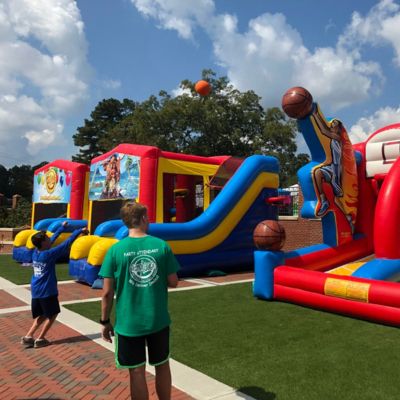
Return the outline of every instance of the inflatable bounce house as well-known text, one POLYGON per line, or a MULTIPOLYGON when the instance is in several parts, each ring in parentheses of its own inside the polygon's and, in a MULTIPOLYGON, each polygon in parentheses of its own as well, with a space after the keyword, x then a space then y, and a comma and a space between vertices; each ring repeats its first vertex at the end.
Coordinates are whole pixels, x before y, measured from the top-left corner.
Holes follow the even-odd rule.
POLYGON ((255 251, 255 270, 254 295, 262 299, 286 301, 302 305, 396 326, 400 326, 400 284, 395 282, 400 278, 400 247, 397 241, 400 236, 400 225, 398 220, 400 213, 400 124, 391 125, 377 131, 364 142, 352 145, 343 124, 338 119, 325 119, 317 103, 313 103, 311 95, 304 88, 293 88, 288 91, 283 99, 282 106, 288 115, 298 119, 298 128, 303 135, 310 150, 312 161, 297 172, 304 197, 304 204, 301 212, 304 218, 321 218, 323 230, 323 244, 288 252, 274 251, 255 251))
POLYGON ((162 151, 156 147, 126 144, 121 144, 111 151, 92 160, 90 171, 89 196, 89 227, 91 235, 78 238, 72 246, 70 254, 70 274, 79 280, 92 284, 96 279, 105 254, 110 246, 127 235, 128 231, 119 218, 120 209, 124 201, 134 199, 146 205, 151 223, 148 233, 168 241, 182 267, 180 276, 189 276, 213 270, 226 271, 252 266, 254 246, 252 235, 254 228, 260 220, 277 217, 277 208, 271 199, 277 199, 278 177, 278 163, 275 158, 264 156, 253 156, 243 160, 228 156, 204 157, 162 151))
MULTIPOLYGON (((87 165, 64 160, 56 160, 38 169, 34 173, 34 183, 32 207, 31 228, 20 232, 15 237, 13 245, 13 258, 17 261, 23 263, 30 263, 32 260, 32 254, 34 247, 30 239, 33 234, 41 230, 46 230, 50 237, 64 221, 68 221, 68 227, 65 231, 76 229, 88 225, 86 220, 88 210, 87 191, 86 191, 89 174, 89 169, 87 165)), ((66 233, 62 233, 53 244, 56 245, 62 242, 70 234, 66 233)))

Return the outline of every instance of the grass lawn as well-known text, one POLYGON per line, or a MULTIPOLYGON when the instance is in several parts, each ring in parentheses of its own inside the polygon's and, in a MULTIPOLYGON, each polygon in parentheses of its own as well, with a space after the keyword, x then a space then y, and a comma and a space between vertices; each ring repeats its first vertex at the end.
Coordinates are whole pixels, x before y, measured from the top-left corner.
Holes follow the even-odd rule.
MULTIPOLYGON (((250 284, 245 283, 190 291, 170 293, 170 309, 173 322, 172 357, 181 362, 260 400, 387 400, 400 398, 400 385, 398 369, 400 364, 400 342, 398 329, 317 311, 285 303, 260 301, 253 298, 250 284)), ((69 308, 96 321, 99 319, 100 306, 98 302, 69 305, 69 308)))
MULTIPOLYGON (((16 284, 29 284, 32 274, 32 267, 23 267, 18 263, 13 260, 11 255, 0 255, 0 277, 4 278, 16 284)), ((68 268, 68 264, 57 264, 56 271, 57 277, 59 281, 72 280, 73 278, 69 275, 68 268)))

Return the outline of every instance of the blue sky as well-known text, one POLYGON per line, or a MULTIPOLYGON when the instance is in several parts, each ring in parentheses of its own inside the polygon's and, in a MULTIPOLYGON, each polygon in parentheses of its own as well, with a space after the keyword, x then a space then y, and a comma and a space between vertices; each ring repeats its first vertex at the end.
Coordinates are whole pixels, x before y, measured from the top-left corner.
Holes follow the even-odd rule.
MULTIPOLYGON (((400 68, 400 4, 393 0, 369 1, 262 0, 104 0, 95 2, 86 0, 3 0, 0 4, 0 164, 8 166, 25 163, 32 164, 45 160, 49 161, 59 158, 68 159, 79 150, 73 146, 72 135, 100 100, 111 97, 141 101, 163 89, 176 94, 182 79, 198 80, 203 68, 211 68, 219 74, 228 76, 232 83, 241 90, 253 90, 260 95, 264 106, 280 106, 281 96, 288 87, 299 85, 307 87, 321 106, 326 115, 339 117, 344 123, 355 143, 364 139, 375 130, 400 119, 398 80, 400 68)), ((299 149, 304 150, 300 136, 299 149)))

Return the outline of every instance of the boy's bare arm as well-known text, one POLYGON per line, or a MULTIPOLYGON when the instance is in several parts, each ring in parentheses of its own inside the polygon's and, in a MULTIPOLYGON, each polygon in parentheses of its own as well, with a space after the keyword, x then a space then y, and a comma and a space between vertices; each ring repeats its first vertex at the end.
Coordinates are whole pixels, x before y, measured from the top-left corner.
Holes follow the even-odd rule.
MULTIPOLYGON (((321 133, 331 139, 339 141, 341 140, 341 138, 340 134, 333 131, 333 126, 331 126, 327 125, 318 112, 317 112, 313 114, 314 118, 315 121, 321 133)), ((339 124, 341 123, 337 120, 333 120, 335 121, 339 124)))
MULTIPOLYGON (((109 320, 112 308, 114 296, 114 278, 104 278, 102 299, 101 306, 101 320, 105 321, 109 320)), ((105 323, 102 328, 102 336, 103 340, 111 343, 112 341, 111 337, 114 333, 111 323, 105 323)))

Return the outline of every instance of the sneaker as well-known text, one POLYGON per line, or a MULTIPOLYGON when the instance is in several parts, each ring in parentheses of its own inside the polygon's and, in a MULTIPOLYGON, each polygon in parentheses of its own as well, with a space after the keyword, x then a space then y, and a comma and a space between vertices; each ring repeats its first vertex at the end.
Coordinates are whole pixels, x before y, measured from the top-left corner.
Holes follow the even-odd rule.
POLYGON ((319 209, 316 214, 317 217, 321 217, 326 214, 326 213, 328 210, 330 204, 329 203, 327 200, 325 200, 321 202, 321 205, 319 209))
POLYGON ((51 342, 46 339, 36 339, 34 342, 34 348, 38 348, 45 347, 51 344, 51 342))
POLYGON ((22 336, 20 343, 23 345, 28 346, 32 346, 34 345, 34 341, 33 337, 28 337, 24 336, 23 338, 22 336))

